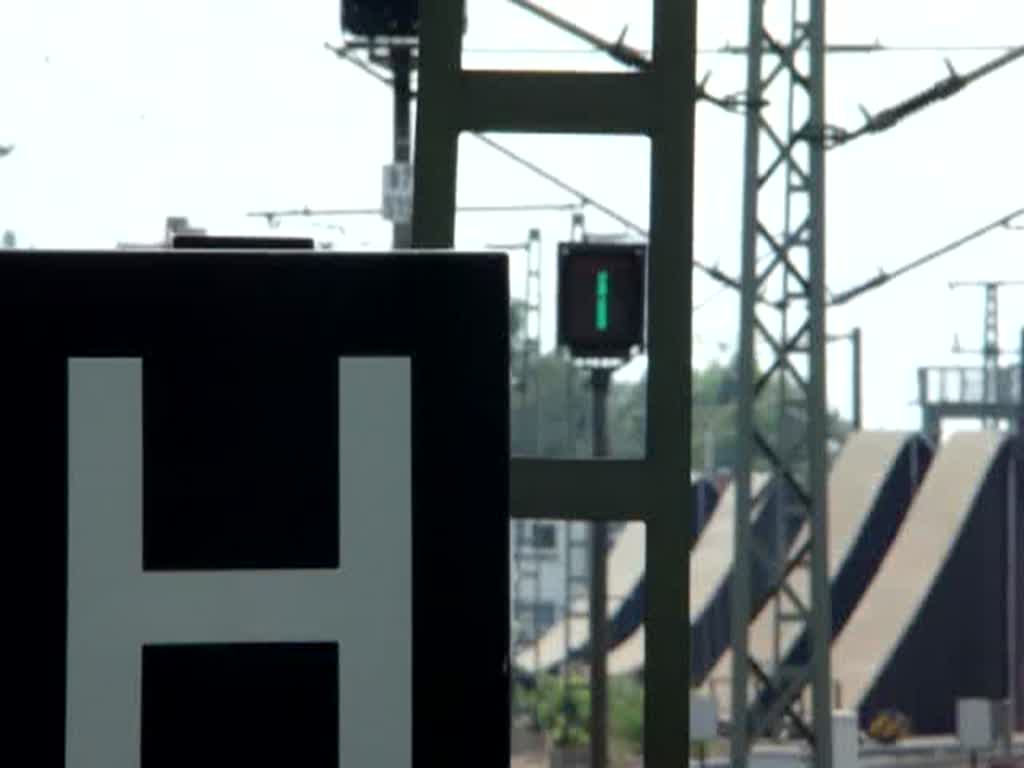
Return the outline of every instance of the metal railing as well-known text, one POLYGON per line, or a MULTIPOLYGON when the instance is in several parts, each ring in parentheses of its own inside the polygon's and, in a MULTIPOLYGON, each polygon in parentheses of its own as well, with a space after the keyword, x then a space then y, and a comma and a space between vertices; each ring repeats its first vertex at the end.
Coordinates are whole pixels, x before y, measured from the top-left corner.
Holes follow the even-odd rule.
POLYGON ((1016 365, 998 369, 993 391, 986 397, 986 371, 981 367, 948 366, 919 368, 919 394, 921 403, 925 405, 994 403, 1017 403, 1020 399, 1020 368, 1016 365))

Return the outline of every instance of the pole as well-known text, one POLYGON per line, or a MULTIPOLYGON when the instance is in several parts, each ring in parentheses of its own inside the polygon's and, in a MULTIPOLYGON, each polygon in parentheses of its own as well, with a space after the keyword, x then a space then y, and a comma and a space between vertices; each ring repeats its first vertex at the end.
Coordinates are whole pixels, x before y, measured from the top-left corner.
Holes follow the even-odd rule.
MULTIPOLYGON (((746 116, 742 229, 742 249, 739 354, 739 405, 737 415, 738 448, 734 484, 735 489, 734 558, 731 581, 730 634, 732 649, 730 758, 734 768, 747 768, 750 739, 748 711, 748 672, 749 656, 748 627, 751 611, 751 480, 754 458, 753 448, 755 383, 756 379, 754 334, 757 293, 757 243, 761 115, 755 110, 748 110, 746 116)), ((762 45, 764 40, 762 0, 754 0, 749 7, 748 43, 751 49, 747 61, 747 97, 752 103, 760 100, 762 89, 761 71, 762 45)))
POLYGON ((709 420, 704 429, 704 472, 706 479, 710 481, 713 479, 715 468, 715 435, 714 430, 709 420))
POLYGON ((1018 528, 1017 513, 1018 501, 1017 496, 1018 490, 1017 483, 1019 467, 1019 446, 1014 441, 1008 462, 1007 483, 1007 529, 1006 533, 1007 545, 1007 571, 1006 576, 1007 666, 1006 729, 1005 733, 1007 756, 1012 753, 1013 737, 1016 727, 1017 696, 1016 683, 1017 634, 1016 630, 1017 614, 1017 544, 1018 528))
POLYGON ((861 328, 854 328, 851 335, 852 347, 852 381, 853 403, 853 429, 859 432, 862 428, 862 361, 861 328))
MULTIPOLYGON (((393 159, 396 164, 409 164, 411 159, 411 86, 412 50, 409 46, 395 45, 390 48, 391 67, 393 74, 393 96, 394 100, 393 111, 394 122, 393 137, 393 159)), ((396 220, 393 224, 393 248, 397 250, 411 248, 412 240, 411 216, 409 221, 404 222, 396 220)))
MULTIPOLYGON (((591 523, 591 553, 590 638, 591 742, 592 746, 591 763, 592 768, 607 768, 607 737, 608 731, 606 650, 608 645, 606 616, 607 610, 607 572, 606 557, 608 540, 607 523, 595 521, 591 523)), ((608 456, 607 419, 607 402, 610 385, 611 373, 610 369, 596 368, 591 371, 591 380, 593 403, 593 457, 603 458, 608 456)))
POLYGON ((1024 438, 1024 329, 1022 329, 1020 340, 1020 356, 1018 368, 1017 395, 1018 400, 1017 415, 1017 434, 1024 438))
MULTIPOLYGON (((990 282, 985 285, 985 308, 983 357, 984 373, 984 392, 983 399, 986 404, 994 404, 998 402, 997 382, 998 378, 999 357, 998 318, 998 282, 990 282)), ((994 429, 998 428, 999 422, 998 417, 987 417, 983 423, 986 428, 994 429)))
MULTIPOLYGON (((815 142, 809 148, 810 225, 808 256, 808 316, 810 336, 808 411, 809 421, 809 488, 811 492, 810 521, 812 540, 810 563, 811 600, 810 642, 814 741, 813 747, 816 768, 832 768, 833 758, 830 645, 832 632, 831 589, 828 562, 828 499, 826 367, 825 354, 826 339, 825 286, 826 263, 825 248, 825 150, 823 145, 815 142)), ((823 131, 825 127, 825 2, 815 2, 810 4, 810 16, 806 31, 811 41, 809 52, 809 124, 816 130, 823 131)))

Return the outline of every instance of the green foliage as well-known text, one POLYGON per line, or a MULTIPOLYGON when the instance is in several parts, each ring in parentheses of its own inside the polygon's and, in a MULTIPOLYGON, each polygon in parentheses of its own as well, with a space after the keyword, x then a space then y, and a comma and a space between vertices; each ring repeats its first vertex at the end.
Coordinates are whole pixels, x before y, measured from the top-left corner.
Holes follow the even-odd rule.
MULTIPOLYGON (((560 355, 551 353, 536 358, 533 372, 522 378, 523 351, 527 349, 525 305, 517 299, 510 308, 512 375, 517 384, 513 389, 511 403, 511 448, 514 456, 570 457, 587 456, 592 449, 592 398, 586 374, 560 355)), ((705 440, 713 439, 715 466, 735 467, 738 457, 737 421, 738 417, 738 362, 735 358, 727 364, 715 363, 703 370, 692 370, 691 391, 691 467, 702 470, 705 459, 705 440)), ((613 381, 608 404, 608 433, 611 455, 620 458, 641 458, 645 452, 646 430, 646 377, 635 383, 613 381)), ((784 383, 778 372, 766 382, 755 403, 755 424, 773 445, 778 445, 785 432, 784 453, 805 443, 805 426, 793 409, 783 419, 781 405, 784 383)), ((832 440, 841 443, 851 429, 834 411, 829 414, 828 433, 832 440)), ((784 382, 788 400, 794 399, 797 385, 790 379, 784 382)), ((768 469, 766 458, 757 450, 755 459, 757 469, 768 469)))
POLYGON ((570 362, 558 356, 549 354, 538 358, 534 375, 525 381, 525 386, 514 391, 511 400, 511 447, 513 455, 554 457, 573 457, 586 454, 590 449, 590 418, 591 402, 585 374, 575 369, 570 362))
MULTIPOLYGON (((716 363, 704 370, 692 370, 691 392, 691 467, 702 470, 705 457, 706 440, 713 440, 714 465, 733 468, 737 463, 739 446, 737 436, 739 382, 735 360, 727 366, 716 363)), ((635 384, 616 384, 610 401, 609 430, 612 454, 626 458, 642 456, 644 451, 646 406, 646 378, 635 384)), ((778 444, 785 428, 785 450, 799 447, 803 441, 804 425, 792 411, 783 418, 780 405, 783 394, 782 376, 775 375, 766 383, 755 404, 755 425, 774 444, 778 444)), ((841 442, 851 429, 834 411, 829 414, 828 432, 831 438, 841 442)), ((792 380, 786 380, 787 399, 794 399, 796 385, 792 380)), ((768 469, 766 459, 759 452, 756 459, 758 468, 768 469)))
POLYGON ((581 746, 589 743, 590 696, 586 680, 573 676, 567 685, 561 676, 546 675, 539 678, 534 696, 538 724, 556 746, 581 746))
MULTIPOLYGON (((589 743, 590 695, 586 678, 574 676, 568 689, 560 675, 545 675, 540 677, 536 686, 532 688, 517 686, 513 693, 513 712, 518 717, 528 716, 534 726, 546 733, 555 746, 582 746, 589 743)), ((630 754, 642 753, 644 712, 644 691, 642 682, 632 678, 616 678, 608 680, 609 723, 611 742, 630 754)))
POLYGON ((513 720, 529 720, 531 725, 537 727, 536 717, 538 697, 536 688, 530 688, 520 683, 514 683, 513 688, 511 706, 513 720))
POLYGON ((644 715, 644 688, 641 682, 631 677, 617 677, 609 679, 609 722, 612 739, 628 747, 630 751, 638 754, 642 752, 644 715))
MULTIPOLYGON (((734 467, 738 462, 738 445, 737 433, 739 394, 738 360, 734 359, 727 367, 716 363, 704 371, 694 371, 692 381, 692 404, 691 466, 702 469, 705 453, 705 441, 710 438, 714 440, 714 456, 716 466, 734 467)), ((802 419, 802 413, 791 409, 784 414, 781 405, 783 398, 789 401, 799 398, 799 385, 790 377, 785 379, 777 373, 767 380, 755 403, 754 420, 757 429, 782 455, 791 454, 799 458, 801 446, 806 442, 806 425, 802 419)), ((851 426, 842 420, 833 409, 828 415, 827 433, 831 439, 842 442, 850 432, 851 426)), ((770 467, 762 452, 755 452, 756 468, 766 470, 770 467)))

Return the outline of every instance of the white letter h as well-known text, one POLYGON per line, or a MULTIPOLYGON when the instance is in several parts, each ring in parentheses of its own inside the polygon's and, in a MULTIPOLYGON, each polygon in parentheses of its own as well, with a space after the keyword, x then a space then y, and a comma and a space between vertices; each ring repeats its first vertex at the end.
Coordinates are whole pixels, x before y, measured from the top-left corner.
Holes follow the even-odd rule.
POLYGON ((71 358, 68 362, 68 594, 66 768, 136 768, 140 765, 142 650, 144 644, 337 642, 339 657, 339 766, 409 768, 412 760, 411 377, 408 358, 343 358, 339 360, 339 490, 340 568, 332 569, 189 572, 144 572, 142 566, 142 360, 137 358, 71 358))

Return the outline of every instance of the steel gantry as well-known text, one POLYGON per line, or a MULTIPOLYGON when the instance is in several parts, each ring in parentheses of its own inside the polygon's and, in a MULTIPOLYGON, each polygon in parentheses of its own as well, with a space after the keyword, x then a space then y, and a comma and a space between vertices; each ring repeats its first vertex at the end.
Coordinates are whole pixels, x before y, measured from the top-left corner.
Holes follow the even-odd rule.
POLYGON ((827 552, 827 465, 825 360, 824 155, 827 138, 824 117, 824 0, 750 0, 747 102, 755 108, 747 109, 741 288, 739 445, 732 617, 733 657, 731 739, 732 766, 745 768, 752 740, 779 733, 783 723, 811 744, 816 768, 829 768, 832 760, 829 644, 831 621, 827 552), (773 548, 759 546, 752 536, 752 512, 762 500, 755 498, 751 477, 755 463, 768 465, 775 481, 766 485, 780 502, 780 520, 799 515, 803 529, 793 550, 784 551, 782 540, 773 548), (810 652, 803 658, 753 658, 748 640, 749 623, 757 609, 773 610, 776 639, 807 632, 810 652), (773 594, 764 606, 752 604, 751 573, 756 563, 774 575, 773 594), (771 406, 780 409, 779 431, 769 434, 755 422, 755 409, 770 391, 778 400, 771 406), (809 686, 814 707, 809 719, 799 705, 809 686))
POLYGON ((644 764, 653 768, 677 768, 687 757, 688 690, 684 660, 689 657, 686 611, 688 589, 687 534, 689 522, 689 435, 693 142, 694 132, 696 3, 673 0, 653 0, 653 57, 649 68, 635 74, 467 71, 461 65, 464 0, 439 0, 420 4, 420 73, 414 161, 413 245, 418 248, 448 248, 453 246, 458 137, 460 133, 500 131, 647 135, 651 144, 648 343, 648 420, 646 457, 639 461, 613 459, 577 460, 513 459, 511 469, 511 508, 513 517, 548 517, 595 521, 642 520, 646 526, 646 599, 644 764))

